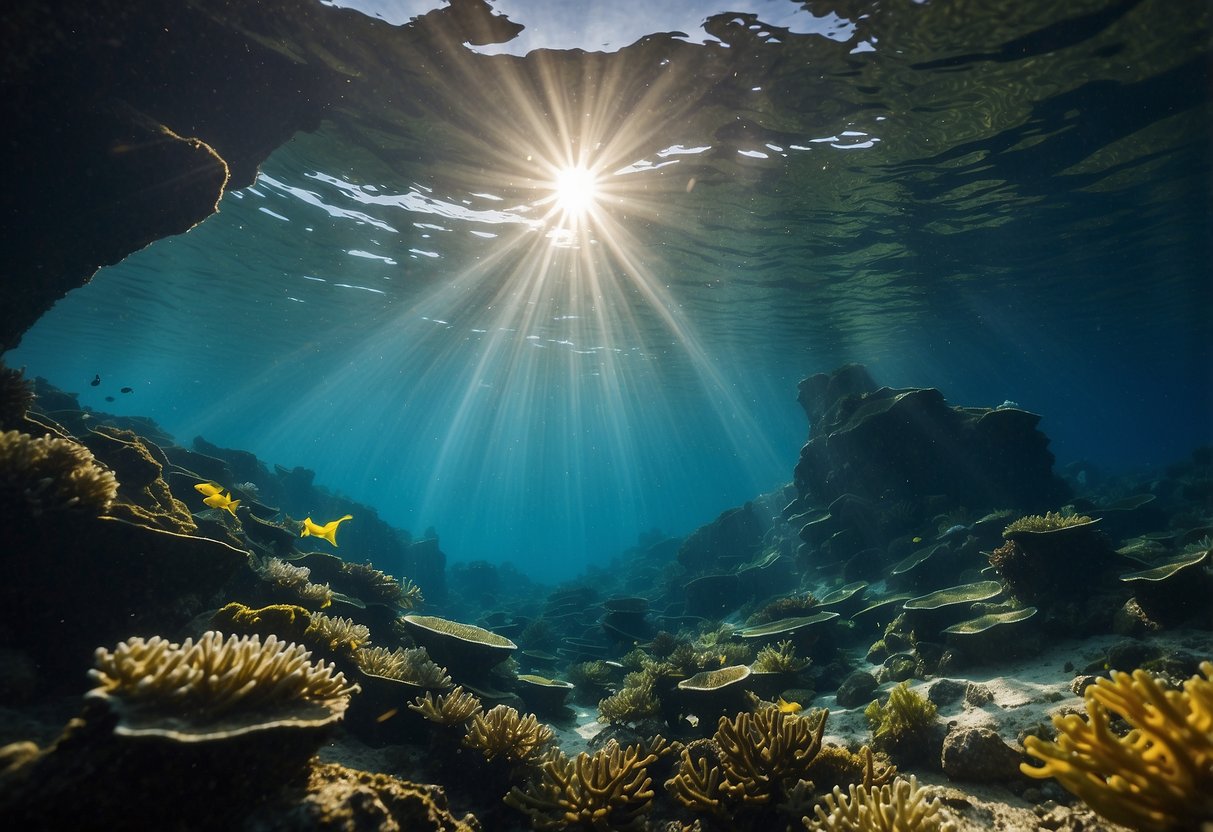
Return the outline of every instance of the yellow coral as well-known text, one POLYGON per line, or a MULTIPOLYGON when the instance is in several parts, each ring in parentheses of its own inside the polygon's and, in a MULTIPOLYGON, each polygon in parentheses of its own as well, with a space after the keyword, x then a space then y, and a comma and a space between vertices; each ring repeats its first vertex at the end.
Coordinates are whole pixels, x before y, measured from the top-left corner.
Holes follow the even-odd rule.
POLYGON ((449 688, 453 682, 446 669, 433 662, 424 648, 416 648, 408 649, 400 648, 390 651, 382 647, 364 647, 354 650, 354 660, 363 672, 372 675, 393 679, 428 688, 437 689, 449 688))
POLYGON ((1197 829, 1213 821, 1213 661, 1200 664, 1204 679, 1198 674, 1184 683, 1182 691, 1166 691, 1147 671, 1113 672, 1111 679, 1101 678, 1084 693, 1089 720, 1075 714, 1053 717, 1058 736, 1054 743, 1030 736, 1024 742, 1028 754, 1044 762, 1043 766, 1020 765, 1024 773, 1035 778, 1053 777, 1108 820, 1148 832, 1178 829, 1197 829), (1109 712, 1120 715, 1132 729, 1120 738, 1109 727, 1109 712))
POLYGON ((535 829, 579 829, 605 831, 638 828, 655 795, 647 769, 659 756, 636 745, 623 749, 613 742, 592 754, 581 753, 574 760, 556 754, 542 764, 540 777, 524 789, 514 786, 505 799, 506 803, 529 815, 535 829))
POLYGON ((310 643, 322 646, 332 652, 340 652, 352 655, 357 650, 370 642, 371 636, 369 628, 348 618, 328 616, 320 613, 311 613, 309 625, 304 633, 304 639, 310 643))
POLYGON ((804 826, 811 832, 952 832, 955 827, 940 816, 941 806, 939 798, 929 799, 927 790, 919 787, 915 777, 911 776, 909 780, 898 778, 891 784, 879 788, 851 785, 847 795, 837 786, 824 799, 825 806, 815 806, 816 819, 803 818, 804 826))
POLYGON ((481 702, 475 695, 465 692, 462 686, 457 686, 447 694, 433 698, 430 691, 416 698, 406 707, 421 714, 425 719, 443 726, 462 725, 483 711, 481 702))
POLYGON ((87 448, 72 440, 48 435, 38 438, 13 430, 0 433, 0 511, 37 516, 52 512, 69 511, 98 515, 106 514, 118 494, 118 483, 113 473, 99 464, 87 448))
POLYGON ((551 729, 540 723, 533 714, 523 716, 514 708, 504 705, 499 705, 483 714, 475 713, 463 744, 478 751, 488 761, 500 758, 514 764, 530 763, 543 754, 545 748, 556 737, 551 729))

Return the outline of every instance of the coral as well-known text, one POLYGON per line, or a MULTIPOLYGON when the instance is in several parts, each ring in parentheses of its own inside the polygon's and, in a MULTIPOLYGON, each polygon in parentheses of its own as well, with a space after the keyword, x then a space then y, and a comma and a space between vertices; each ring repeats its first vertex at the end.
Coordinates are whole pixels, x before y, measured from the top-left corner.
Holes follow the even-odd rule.
POLYGON ((34 397, 31 385, 23 378, 23 371, 8 368, 0 360, 0 429, 12 428, 22 424, 26 414, 33 402, 34 397))
POLYGON ((408 708, 419 713, 428 721, 444 726, 462 725, 483 711, 480 700, 473 694, 465 692, 462 686, 458 686, 446 694, 440 695, 435 699, 429 691, 408 704, 408 708))
POLYGON ((1053 777, 1107 820, 1149 832, 1199 828, 1213 821, 1213 661, 1200 664, 1201 675, 1192 676, 1179 691, 1166 689, 1149 673, 1139 668, 1131 674, 1115 670, 1110 678, 1100 678, 1084 692, 1088 720, 1077 714, 1056 716, 1052 721, 1058 733, 1055 743, 1029 736, 1024 743, 1027 753, 1045 763, 1041 768, 1022 763, 1021 771, 1034 778, 1053 777), (1131 728, 1125 736, 1117 736, 1110 727, 1111 713, 1120 716, 1131 728))
POLYGON ((818 600, 811 592, 806 594, 780 598, 768 603, 751 615, 746 621, 746 626, 756 626, 769 623, 785 618, 801 617, 810 614, 818 604, 818 600))
POLYGON ((882 706, 878 700, 873 700, 864 711, 873 735, 873 743, 877 750, 886 751, 896 758, 912 758, 921 752, 926 744, 937 713, 936 705, 917 692, 910 690, 908 682, 902 682, 891 689, 886 703, 882 706))
POLYGON ((456 817, 451 813, 444 791, 438 787, 412 783, 387 774, 357 771, 334 763, 315 763, 308 779, 305 796, 272 828, 311 829, 391 829, 442 832, 473 832, 482 828, 473 816, 456 817))
POLYGON ((474 715, 463 744, 477 751, 488 761, 502 759, 512 764, 527 764, 533 762, 544 753, 546 746, 554 740, 555 736, 551 729, 540 723, 533 714, 523 716, 514 708, 504 705, 499 705, 484 713, 474 715))
POLYGON ((812 764, 820 749, 828 712, 806 717, 785 714, 775 707, 752 713, 740 713, 732 720, 722 716, 713 739, 717 764, 706 755, 697 756, 690 747, 683 750, 677 773, 664 785, 678 802, 695 811, 729 818, 747 807, 773 806, 787 801, 800 782, 808 777, 812 764))
POLYGON ((364 625, 355 623, 352 619, 328 616, 321 613, 312 613, 310 617, 310 622, 304 634, 305 641, 322 647, 331 653, 338 653, 351 655, 371 641, 370 629, 364 625))
POLYGON ((808 659, 802 659, 796 656, 795 648, 790 640, 783 640, 774 646, 768 645, 761 649, 753 663, 752 668, 755 672, 766 673, 794 673, 805 669, 810 663, 808 659))
POLYGON ((658 754, 639 745, 622 748, 614 741, 592 754, 582 753, 572 760, 558 754, 542 763, 539 777, 528 784, 525 789, 515 786, 505 798, 506 803, 529 815, 534 829, 576 829, 603 832, 640 828, 655 795, 647 767, 658 759, 658 754))
POLYGON ((938 798, 930 799, 928 790, 918 786, 916 778, 912 775, 909 780, 898 778, 891 784, 877 788, 851 785, 847 795, 837 786, 824 799, 824 806, 818 805, 815 809, 816 819, 804 818, 804 827, 811 832, 952 832, 956 827, 941 816, 941 804, 938 798))
POLYGON ((818 792, 825 792, 836 786, 843 787, 854 784, 870 788, 882 786, 891 781, 897 774, 896 766, 889 764, 886 757, 877 762, 869 746, 862 746, 858 752, 852 752, 840 746, 829 744, 823 746, 810 765, 805 779, 811 781, 818 792))
POLYGON ((316 606, 321 609, 326 608, 331 604, 333 596, 331 587, 327 584, 310 583, 310 568, 295 566, 277 558, 269 558, 259 571, 264 579, 295 594, 299 600, 316 606))
POLYGON ((1088 524, 1093 522, 1093 518, 1083 515, 1054 512, 1046 512, 1046 515, 1030 515, 1019 518, 1006 526, 1003 533, 1005 538, 1020 532, 1032 532, 1036 533, 1054 531, 1059 529, 1088 524))
POLYGON ((374 568, 371 563, 344 563, 341 571, 352 579, 355 586, 353 594, 365 600, 396 605, 408 611, 417 608, 425 602, 420 588, 409 579, 398 580, 392 576, 374 568))
POLYGON ((421 648, 388 650, 382 647, 364 648, 354 650, 354 658, 360 669, 369 674, 403 681, 419 686, 434 689, 448 689, 452 683, 451 678, 444 668, 431 661, 425 649, 421 648))
POLYGON ((607 724, 632 723, 658 715, 661 710, 661 703, 656 692, 657 679, 665 672, 672 670, 668 665, 649 661, 645 669, 625 675, 623 687, 615 693, 603 699, 598 703, 599 721, 607 724))
MULTIPOLYGON (((150 639, 134 638, 119 644, 113 652, 101 647, 95 653, 95 668, 88 673, 97 686, 86 696, 106 701, 121 717, 116 733, 168 735, 184 738, 205 735, 207 727, 233 711, 263 713, 302 702, 318 705, 332 717, 339 717, 358 686, 348 684, 343 674, 324 662, 311 663, 309 652, 296 644, 279 641, 275 636, 224 637, 219 631, 207 631, 195 642, 189 638, 179 645, 157 636, 150 639), (146 727, 144 717, 171 716, 172 729, 146 727), (190 727, 200 727, 197 735, 190 727)), ((294 720, 264 722, 260 727, 286 723, 294 720)))
POLYGON ((255 609, 237 602, 231 602, 220 609, 211 617, 211 624, 217 629, 244 635, 258 634, 262 636, 275 635, 281 638, 291 640, 302 640, 311 623, 311 614, 304 607, 283 604, 273 605, 255 609))
POLYGON ((68 511, 96 516, 106 514, 118 494, 118 483, 113 473, 99 465, 90 451, 82 445, 71 440, 48 435, 38 438, 13 430, 0 433, 0 513, 16 518, 68 511))
POLYGON ((568 680, 580 689, 606 689, 612 684, 613 676, 613 669, 603 661, 595 660, 570 665, 567 674, 568 680))

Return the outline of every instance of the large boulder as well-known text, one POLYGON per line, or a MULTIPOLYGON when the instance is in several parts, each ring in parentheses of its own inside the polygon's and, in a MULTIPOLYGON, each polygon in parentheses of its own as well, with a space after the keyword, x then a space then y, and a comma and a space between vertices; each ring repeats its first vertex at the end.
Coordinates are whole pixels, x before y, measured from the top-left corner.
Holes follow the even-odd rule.
POLYGON ((1041 417, 1015 407, 967 408, 948 405, 940 391, 933 388, 894 389, 876 386, 861 365, 848 365, 830 374, 818 374, 801 382, 799 400, 810 420, 810 439, 801 451, 793 480, 802 499, 826 505, 846 493, 871 499, 916 500, 930 494, 945 497, 951 503, 977 510, 1012 507, 1027 510, 1053 508, 1068 498, 1068 486, 1052 472, 1054 457, 1048 449, 1049 439, 1036 427, 1041 417))

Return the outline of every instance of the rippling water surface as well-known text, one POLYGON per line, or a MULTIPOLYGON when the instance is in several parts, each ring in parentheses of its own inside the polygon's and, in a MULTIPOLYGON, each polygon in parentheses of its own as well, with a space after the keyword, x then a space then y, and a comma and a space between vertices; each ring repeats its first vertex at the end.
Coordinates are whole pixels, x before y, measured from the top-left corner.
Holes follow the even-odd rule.
POLYGON ((344 44, 359 63, 347 103, 273 154, 254 186, 225 195, 218 216, 108 268, 46 315, 8 358, 106 411, 149 415, 186 443, 196 434, 280 464, 315 468, 318 481, 376 506, 387 520, 418 532, 434 525, 453 559, 509 560, 555 578, 614 555, 652 526, 679 534, 788 479, 807 426, 795 402, 797 380, 852 360, 865 363, 882 384, 940 387, 953 403, 992 406, 1009 399, 1041 414, 1060 462, 1084 458, 1112 468, 1174 461, 1211 436, 1209 7, 1156 2, 801 3, 756 0, 730 9, 701 3, 507 3, 470 22, 419 2, 337 2, 391 48, 344 44), (555 191, 562 169, 584 168, 595 189, 582 212, 555 191))

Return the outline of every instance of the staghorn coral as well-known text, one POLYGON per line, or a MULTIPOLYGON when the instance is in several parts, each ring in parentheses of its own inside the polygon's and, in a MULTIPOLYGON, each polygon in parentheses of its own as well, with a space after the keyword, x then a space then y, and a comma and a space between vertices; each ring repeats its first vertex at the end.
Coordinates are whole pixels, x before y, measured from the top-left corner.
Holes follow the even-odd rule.
POLYGON ((329 652, 351 655, 371 641, 370 629, 364 625, 355 623, 352 619, 330 616, 319 613, 311 613, 310 622, 303 636, 309 643, 321 646, 329 652))
POLYGON ((119 644, 113 652, 99 647, 89 677, 98 685, 86 695, 106 702, 122 716, 117 733, 172 735, 181 738, 192 733, 177 723, 206 726, 233 712, 259 713, 307 702, 340 717, 351 694, 360 690, 326 662, 311 663, 310 653, 301 646, 280 641, 273 634, 262 640, 258 635, 226 638, 218 631, 206 631, 197 640, 187 639, 180 645, 157 636, 150 639, 134 638, 119 644), (170 729, 145 726, 143 716, 158 717, 168 714, 173 724, 170 729))
POLYGON ((86 447, 72 440, 48 435, 38 438, 13 430, 0 433, 0 516, 9 515, 14 518, 68 512, 97 516, 107 513, 117 496, 118 483, 113 473, 100 465, 86 447))
POLYGON ((811 662, 807 659, 802 659, 797 656, 794 646, 790 640, 783 640, 774 646, 768 645, 761 649, 753 663, 752 667, 755 672, 796 673, 806 668, 811 662))
POLYGON ((937 713, 936 705, 917 692, 910 690, 908 680, 893 687, 885 704, 881 705, 879 700, 873 700, 864 711, 873 735, 873 744, 878 750, 887 752, 899 759, 911 759, 922 753, 929 739, 929 734, 937 713))
POLYGON ((1088 524, 1093 522, 1093 518, 1085 515, 1071 514, 1047 511, 1045 515, 1030 515, 1019 518, 1006 526, 1003 533, 1004 537, 1008 537, 1020 532, 1047 532, 1070 527, 1088 524))
POLYGON ((399 680, 423 687, 435 689, 444 689, 451 687, 452 681, 446 669, 431 661, 425 649, 420 648, 388 650, 382 647, 363 648, 354 650, 354 658, 360 669, 369 674, 399 680))
POLYGON ((426 720, 446 727, 464 724, 483 711, 481 702, 475 695, 465 692, 462 686, 458 686, 446 694, 440 695, 435 699, 429 691, 413 700, 406 707, 421 714, 426 720))
POLYGON ((828 711, 809 717, 792 716, 773 708, 753 713, 740 713, 732 720, 721 717, 714 737, 715 765, 710 754, 695 755, 690 748, 683 750, 678 770, 665 785, 675 800, 693 811, 710 814, 720 818, 735 817, 737 813, 792 802, 800 782, 808 777, 813 761, 819 752, 828 711))
POLYGON ((1088 720, 1076 714, 1053 717, 1058 734, 1055 743, 1029 736, 1024 742, 1027 753, 1043 762, 1043 766, 1020 765, 1024 774, 1036 778, 1053 777, 1107 820, 1147 832, 1182 829, 1198 829, 1213 822, 1213 661, 1200 664, 1201 675, 1192 676, 1179 691, 1165 689, 1148 672, 1138 669, 1131 674, 1114 670, 1110 679, 1100 678, 1084 692, 1088 720), (1120 715, 1131 728, 1124 737, 1117 736, 1110 727, 1110 714, 1120 715))
POLYGON ((658 759, 658 755, 638 745, 622 748, 613 741, 591 755, 583 752, 573 760, 557 754, 542 763, 539 777, 527 784, 525 789, 515 786, 505 798, 507 804, 527 814, 534 829, 576 829, 603 832, 640 828, 652 803, 654 792, 647 767, 658 759))
POLYGON ((523 716, 514 708, 499 704, 484 714, 477 713, 473 717, 463 741, 464 745, 477 751, 488 761, 501 759, 515 765, 531 764, 544 753, 546 746, 554 740, 555 736, 551 729, 540 723, 533 714, 523 716))
POLYGON ((815 806, 816 819, 803 818, 804 826, 810 832, 952 832, 956 827, 941 816, 941 804, 938 798, 929 799, 929 791, 918 786, 916 778, 912 775, 909 780, 898 778, 890 784, 875 788, 851 785, 847 795, 837 786, 824 797, 824 805, 815 806))

